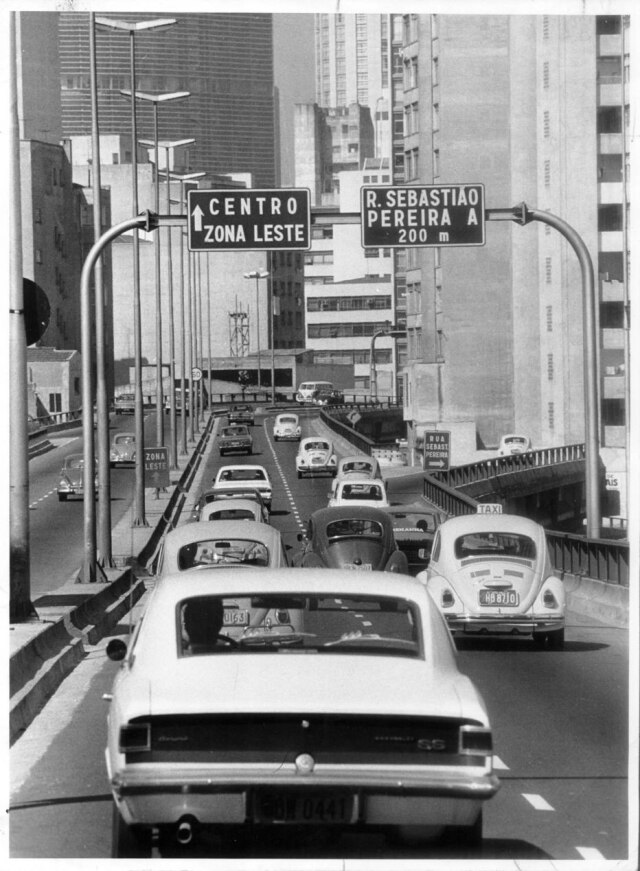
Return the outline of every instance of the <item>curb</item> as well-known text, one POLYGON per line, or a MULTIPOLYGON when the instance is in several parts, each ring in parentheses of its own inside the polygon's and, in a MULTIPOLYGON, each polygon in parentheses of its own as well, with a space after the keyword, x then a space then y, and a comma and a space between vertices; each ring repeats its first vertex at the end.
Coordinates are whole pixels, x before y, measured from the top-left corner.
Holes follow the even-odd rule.
POLYGON ((14 743, 55 692, 64 679, 86 655, 85 644, 94 645, 116 625, 120 619, 145 592, 144 581, 136 578, 128 568, 111 583, 99 585, 95 592, 80 589, 80 585, 73 583, 57 592, 55 606, 41 608, 42 613, 50 612, 50 624, 16 651, 10 658, 10 744, 14 743), (86 595, 86 600, 77 607, 74 603, 79 595, 86 595), (70 604, 64 605, 65 597, 70 604))
POLYGON ((629 588, 620 585, 608 584, 600 580, 566 574, 563 576, 568 608, 578 614, 591 617, 600 621, 608 623, 620 628, 629 628, 629 588))

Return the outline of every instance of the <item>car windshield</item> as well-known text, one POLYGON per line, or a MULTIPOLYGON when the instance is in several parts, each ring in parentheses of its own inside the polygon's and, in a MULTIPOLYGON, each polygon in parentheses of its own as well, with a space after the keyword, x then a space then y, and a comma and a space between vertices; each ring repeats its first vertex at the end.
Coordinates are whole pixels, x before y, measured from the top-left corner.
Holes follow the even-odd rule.
POLYGON ((117 436, 115 440, 116 443, 122 445, 130 445, 135 443, 135 437, 130 435, 123 435, 121 436, 117 436))
POLYGON ((244 436, 248 434, 247 428, 243 426, 239 427, 225 427, 222 432, 223 437, 233 437, 244 436))
POLYGON ((475 532, 458 537, 455 542, 454 549, 455 557, 459 560, 479 556, 492 558, 496 557, 519 558, 533 561, 536 557, 536 549, 534 541, 527 536, 515 533, 497 532, 475 532))
POLYGON ((371 520, 356 518, 345 518, 327 523, 326 532, 327 538, 332 540, 344 537, 349 537, 358 536, 381 539, 383 536, 383 528, 381 523, 371 520))
POLYGON ((399 513, 394 512, 392 519, 395 532, 435 532, 436 526, 435 517, 431 514, 416 512, 399 513))
POLYGON ((116 397, 116 401, 133 401, 134 399, 134 395, 132 394, 123 394, 118 397, 116 397))
POLYGON ((511 437, 507 437, 503 440, 505 444, 514 445, 526 445, 527 439, 523 437, 517 436, 513 436, 511 437))
POLYGON ((424 656, 420 630, 419 611, 415 604, 393 596, 361 596, 354 598, 341 596, 339 591, 332 595, 298 594, 248 594, 240 598, 213 595, 188 598, 178 602, 176 618, 178 652, 180 656, 221 653, 235 655, 266 652, 287 654, 380 655, 416 658, 424 656))
POLYGON ((266 480, 266 476, 264 471, 260 469, 241 468, 227 470, 221 473, 220 480, 223 481, 237 481, 266 480))
POLYGON ((240 538, 226 539, 206 538, 186 544, 179 549, 178 556, 178 567, 181 571, 200 566, 244 564, 265 567, 269 565, 269 554, 268 549, 264 543, 252 539, 240 538))
POLYGON ((249 411, 249 407, 247 406, 234 406, 232 410, 232 411, 237 412, 245 412, 249 411))
POLYGON ((285 416, 278 418, 278 423, 281 424, 291 424, 295 425, 297 422, 297 418, 292 416, 288 416, 284 417, 285 416))
POLYGON ((80 470, 84 468, 84 460, 83 456, 74 456, 68 457, 65 461, 65 468, 70 469, 78 469, 80 470))
POLYGON ((341 489, 341 498, 349 500, 365 499, 370 500, 382 500, 383 495, 380 487, 374 484, 370 485, 366 484, 344 484, 341 489))
POLYGON ((307 442, 304 447, 304 450, 320 450, 324 451, 329 450, 329 445, 326 441, 317 441, 307 442))

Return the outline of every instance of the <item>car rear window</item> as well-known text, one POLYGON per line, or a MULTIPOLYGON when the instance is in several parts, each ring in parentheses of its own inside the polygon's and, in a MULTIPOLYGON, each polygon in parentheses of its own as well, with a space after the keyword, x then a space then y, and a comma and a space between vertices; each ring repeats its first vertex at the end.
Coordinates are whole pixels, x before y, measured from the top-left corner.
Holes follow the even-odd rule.
POLYGON ((207 538, 189 543, 180 548, 178 554, 178 567, 181 571, 200 566, 245 564, 264 567, 269 565, 269 552, 265 544, 259 541, 244 538, 222 539, 207 538))
POLYGON ((204 519, 213 521, 220 520, 229 520, 254 519, 254 515, 252 511, 248 509, 237 508, 227 509, 222 508, 215 510, 210 510, 204 519))
POLYGON ((222 434, 225 437, 232 437, 245 436, 249 433, 246 427, 227 427, 223 429, 222 434))
POLYGON ((354 518, 345 518, 328 523, 326 529, 326 534, 329 539, 339 538, 346 536, 350 537, 355 536, 365 536, 371 538, 383 538, 383 525, 376 521, 366 519, 354 518))
POLYGON ((381 500, 383 499, 381 488, 375 485, 355 484, 343 484, 341 491, 341 497, 345 499, 358 499, 381 500))
POLYGON ((469 557, 482 556, 487 558, 502 557, 513 557, 530 560, 536 560, 536 547, 534 542, 530 537, 514 533, 498 532, 475 532, 458 537, 455 542, 454 549, 455 557, 461 561, 469 557))
POLYGON ((222 473, 220 480, 225 481, 266 480, 266 476, 264 470, 237 468, 239 469, 228 470, 222 473))
POLYGON ((315 441, 306 443, 304 449, 307 450, 329 450, 329 444, 324 441, 315 441))
POLYGON ((434 516, 429 514, 415 513, 394 513, 392 516, 393 525, 396 532, 434 532, 436 528, 436 524, 434 516))
POLYGON ((286 416, 288 417, 281 417, 278 419, 278 423, 283 424, 296 424, 297 422, 297 418, 290 416, 286 416))
POLYGON ((295 594, 246 594, 241 597, 215 596, 198 596, 185 599, 177 604, 178 651, 181 656, 212 654, 243 655, 247 653, 268 653, 340 655, 364 655, 418 658, 424 656, 419 609, 416 603, 395 596, 343 596, 338 589, 330 595, 307 594, 303 591, 295 594))

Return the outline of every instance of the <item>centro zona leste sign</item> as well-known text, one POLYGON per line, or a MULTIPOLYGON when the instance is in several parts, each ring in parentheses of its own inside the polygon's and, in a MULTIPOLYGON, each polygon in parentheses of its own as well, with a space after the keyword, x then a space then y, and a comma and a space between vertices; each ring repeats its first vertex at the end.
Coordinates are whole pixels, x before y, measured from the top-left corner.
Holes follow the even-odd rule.
POLYGON ((363 186, 361 190, 362 244, 364 248, 377 247, 425 247, 480 246, 485 244, 484 186, 480 184, 451 184, 447 185, 407 186, 363 186))

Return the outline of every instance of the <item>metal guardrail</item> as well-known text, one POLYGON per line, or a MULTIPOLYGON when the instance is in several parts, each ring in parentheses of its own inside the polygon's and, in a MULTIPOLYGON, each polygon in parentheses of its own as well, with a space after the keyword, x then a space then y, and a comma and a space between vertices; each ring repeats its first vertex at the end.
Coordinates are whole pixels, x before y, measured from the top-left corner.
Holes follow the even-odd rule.
POLYGON ((494 477, 498 475, 516 471, 528 470, 572 461, 585 459, 585 443, 534 450, 519 454, 490 458, 451 468, 447 471, 429 473, 452 487, 457 487, 494 477))

